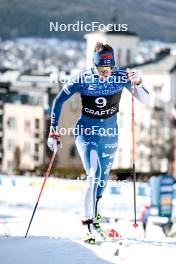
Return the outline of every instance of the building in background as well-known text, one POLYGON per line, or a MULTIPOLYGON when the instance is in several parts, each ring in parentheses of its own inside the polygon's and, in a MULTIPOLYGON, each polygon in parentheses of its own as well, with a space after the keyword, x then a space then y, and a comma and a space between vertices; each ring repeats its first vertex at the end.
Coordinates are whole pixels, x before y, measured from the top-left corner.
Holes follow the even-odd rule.
POLYGON ((3 158, 2 169, 4 172, 11 173, 21 171, 30 171, 36 169, 34 168, 43 164, 44 156, 44 109, 40 106, 26 105, 28 104, 5 103, 4 107, 3 124, 4 135, 3 140, 3 158))
MULTIPOLYGON (((169 161, 171 152, 173 152, 172 136, 173 130, 171 118, 171 110, 175 107, 176 97, 175 91, 176 83, 176 73, 175 69, 176 61, 176 55, 174 51, 166 50, 159 53, 155 59, 139 65, 132 65, 128 67, 137 69, 141 75, 144 83, 150 94, 150 101, 148 105, 143 105, 136 100, 135 101, 135 121, 136 143, 136 167, 138 171, 145 172, 164 172, 168 170, 169 161)), ((119 122, 120 127, 119 132, 119 147, 114 165, 117 169, 118 167, 123 168, 130 167, 132 163, 131 158, 131 145, 132 147, 131 138, 131 96, 128 91, 124 90, 125 96, 123 95, 121 100, 119 122)), ((176 174, 175 170, 174 174, 176 174)))
MULTIPOLYGON (((17 159, 20 155, 20 165, 17 171, 31 171, 38 167, 48 164, 51 156, 51 152, 47 146, 47 140, 49 132, 51 108, 53 100, 62 87, 61 83, 52 85, 50 82, 49 75, 38 74, 30 71, 19 74, 12 80, 8 84, 8 90, 5 86, 5 83, 1 81, 7 80, 13 71, 8 70, 0 78, 0 99, 2 111, 0 111, 1 133, 0 132, 1 154, 1 172, 10 174, 15 171, 16 164, 18 163, 14 158, 14 153, 16 153, 17 159), (35 122, 40 122, 40 135, 35 128, 35 122), (22 134, 23 128, 29 126, 29 131, 22 134), (19 140, 15 140, 17 135, 21 133, 19 140), (7 124, 12 122, 12 127, 7 124)), ((70 130, 69 134, 63 132, 62 141, 64 148, 58 151, 57 160, 57 166, 62 167, 81 167, 81 162, 74 141, 73 133, 70 131, 74 127, 81 108, 79 95, 75 95, 63 105, 61 118, 59 124, 59 129, 70 130)))
MULTIPOLYGON (((2 171, 2 167, 3 153, 3 124, 4 108, 4 104, 6 96, 7 96, 10 84, 9 82, 1 82, 0 85, 0 171, 2 171)), ((1 74, 3 74, 3 71, 1 71, 1 74)))
MULTIPOLYGON (((154 59, 141 64, 135 64, 135 57, 138 53, 138 46, 139 38, 135 33, 121 32, 95 32, 86 35, 87 43, 87 57, 88 61, 87 66, 91 65, 92 55, 94 46, 97 41, 102 41, 113 46, 119 64, 138 69, 141 74, 145 84, 151 95, 151 99, 149 105, 143 105, 135 99, 135 120, 136 142, 136 165, 137 171, 144 172, 163 171, 167 170, 169 161, 172 160, 175 176, 176 172, 175 144, 173 128, 173 117, 171 117, 171 112, 174 108, 176 104, 176 57, 174 50, 161 52, 154 59), (121 49, 120 53, 117 51, 121 49)), ((51 151, 46 146, 50 123, 51 106, 54 98, 58 93, 63 85, 60 81, 56 84, 52 85, 49 81, 49 75, 38 70, 26 70, 22 72, 14 70, 2 69, 0 73, 0 160, 3 165, 3 173, 10 173, 14 168, 14 164, 20 165, 21 171, 26 171, 49 162, 51 155, 51 151), (31 125, 34 130, 27 140, 27 135, 22 139, 18 145, 14 143, 15 135, 15 131, 10 130, 7 120, 10 119, 13 127, 13 122, 19 124, 21 128, 28 125, 19 113, 24 113, 29 117, 31 125), (40 120, 40 134, 38 142, 35 137, 35 118, 40 120), (29 141, 31 150, 29 155, 27 154, 18 163, 20 155, 28 148, 27 141, 29 141), (11 112, 14 107, 14 116, 10 116, 11 112), (39 154, 37 159, 35 153, 39 154), (13 138, 8 138, 9 134, 13 138), (41 147, 36 145, 40 143, 41 147)), ((131 94, 124 88, 120 106, 120 112, 118 116, 119 130, 119 145, 113 166, 114 169, 120 168, 124 169, 131 168, 132 163, 131 156, 131 94)), ((67 168, 82 167, 81 161, 75 146, 73 134, 71 132, 62 136, 63 149, 58 149, 57 166, 67 168)), ((70 129, 74 128, 76 120, 81 112, 80 96, 76 94, 64 103, 59 124, 59 128, 70 129)), ((67 79, 81 69, 73 67, 73 72, 66 71, 62 70, 57 72, 59 76, 67 75, 67 79)))
MULTIPOLYGON (((137 171, 146 172, 157 172, 161 171, 165 172, 168 168, 169 158, 169 154, 172 148, 172 139, 171 110, 176 104, 176 75, 174 70, 176 66, 176 56, 173 50, 166 50, 157 54, 156 58, 140 64, 135 63, 138 54, 139 38, 136 34, 128 31, 124 32, 114 31, 95 32, 87 34, 85 36, 87 43, 87 67, 92 67, 92 55, 96 42, 102 42, 108 44, 113 47, 117 64, 120 66, 125 66, 129 68, 135 68, 141 73, 144 83, 150 94, 150 101, 149 105, 143 105, 136 100, 135 101, 135 120, 136 142, 136 167, 137 171)), ((132 167, 131 116, 131 94, 124 88, 120 106, 120 111, 118 120, 119 126, 119 144, 118 149, 113 166, 113 168, 122 168, 124 169, 132 167)))

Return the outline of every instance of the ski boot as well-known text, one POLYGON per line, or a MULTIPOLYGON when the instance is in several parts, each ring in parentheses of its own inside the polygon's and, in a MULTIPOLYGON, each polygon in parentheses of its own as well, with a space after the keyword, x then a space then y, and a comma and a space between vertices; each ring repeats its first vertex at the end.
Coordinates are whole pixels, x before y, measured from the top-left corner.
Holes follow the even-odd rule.
POLYGON ((85 234, 82 239, 83 239, 84 242, 88 244, 95 244, 96 242, 94 234, 92 233, 91 226, 93 221, 91 220, 85 220, 87 221, 82 221, 83 226, 84 228, 84 232, 85 234))
POLYGON ((111 239, 108 235, 107 231, 103 229, 100 225, 102 218, 102 217, 99 212, 96 217, 94 224, 93 222, 93 227, 94 229, 100 236, 103 240, 107 240, 110 241, 111 239))

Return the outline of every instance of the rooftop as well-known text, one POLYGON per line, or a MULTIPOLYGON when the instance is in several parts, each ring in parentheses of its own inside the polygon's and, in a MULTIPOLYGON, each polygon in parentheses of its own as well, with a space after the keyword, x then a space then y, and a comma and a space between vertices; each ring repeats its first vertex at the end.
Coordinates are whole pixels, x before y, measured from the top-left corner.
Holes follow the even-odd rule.
POLYGON ((112 26, 111 29, 112 30, 104 30, 91 32, 86 34, 87 35, 94 34, 96 33, 97 35, 97 33, 109 35, 129 36, 138 37, 138 34, 128 30, 126 31, 119 30, 118 25, 114 25, 116 26, 112 26))
POLYGON ((141 64, 136 64, 128 65, 127 68, 141 68, 143 72, 147 72, 162 73, 170 72, 170 73, 176 70, 176 54, 169 49, 163 49, 165 50, 161 50, 156 56, 156 58, 145 62, 141 64))
POLYGON ((120 35, 121 36, 123 35, 126 36, 124 35, 129 36, 134 36, 138 37, 138 34, 130 31, 118 31, 113 29, 112 31, 105 31, 105 34, 108 35, 120 35))

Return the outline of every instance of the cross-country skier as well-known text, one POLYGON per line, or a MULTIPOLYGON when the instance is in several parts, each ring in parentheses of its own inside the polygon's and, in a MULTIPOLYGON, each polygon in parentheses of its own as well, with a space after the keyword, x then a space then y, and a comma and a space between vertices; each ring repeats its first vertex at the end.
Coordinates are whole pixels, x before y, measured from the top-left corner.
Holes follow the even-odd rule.
POLYGON ((57 148, 57 144, 61 141, 58 131, 58 123, 63 103, 71 97, 76 92, 80 93, 82 101, 82 113, 77 122, 76 126, 79 131, 75 137, 75 142, 86 172, 87 177, 85 183, 83 192, 82 213, 82 223, 86 230, 84 241, 88 243, 95 243, 94 230, 100 231, 101 235, 105 236, 100 226, 101 218, 99 210, 99 201, 103 194, 118 145, 118 135, 117 114, 119 111, 119 104, 123 88, 126 87, 131 93, 131 82, 135 84, 134 91, 135 96, 141 103, 147 103, 149 99, 149 94, 143 84, 139 73, 135 71, 128 72, 121 68, 115 66, 115 62, 113 50, 109 45, 98 42, 95 47, 93 58, 94 67, 88 70, 81 72, 78 76, 74 76, 69 84, 64 86, 54 100, 52 108, 51 125, 48 141, 49 148, 53 151, 57 148))

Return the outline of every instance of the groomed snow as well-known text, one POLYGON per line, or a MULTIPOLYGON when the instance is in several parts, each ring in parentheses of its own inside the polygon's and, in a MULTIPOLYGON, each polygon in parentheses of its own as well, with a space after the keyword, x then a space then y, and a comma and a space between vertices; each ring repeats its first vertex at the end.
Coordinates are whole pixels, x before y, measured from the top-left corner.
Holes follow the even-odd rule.
MULTIPOLYGON (((120 221, 116 223, 104 223, 104 228, 115 228, 123 237, 128 237, 128 240, 122 240, 123 246, 113 243, 105 243, 100 246, 93 246, 84 244, 80 239, 81 235, 80 214, 80 189, 69 185, 65 189, 62 182, 62 186, 54 189, 45 189, 40 203, 34 218, 27 239, 24 238, 26 231, 38 194, 40 187, 36 188, 25 186, 21 182, 21 186, 11 186, 1 185, 0 190, 0 264, 33 264, 37 263, 46 264, 90 264, 94 263, 141 264, 157 263, 162 264, 175 264, 176 256, 176 238, 166 238, 163 233, 160 227, 149 223, 147 227, 147 236, 145 240, 142 225, 139 221, 139 227, 135 231, 131 223, 128 219, 120 221), (120 251, 118 256, 113 255, 118 247, 120 251)), ((114 196, 107 198, 106 210, 107 214, 111 214, 112 210, 107 211, 118 198, 115 194, 114 196)), ((125 198, 123 207, 126 211, 128 206, 125 206, 128 201, 125 198)), ((113 210, 114 214, 118 214, 118 210, 113 210)))

